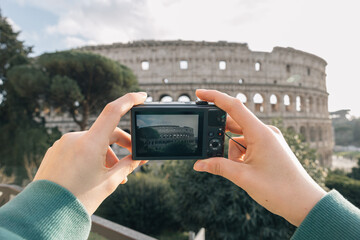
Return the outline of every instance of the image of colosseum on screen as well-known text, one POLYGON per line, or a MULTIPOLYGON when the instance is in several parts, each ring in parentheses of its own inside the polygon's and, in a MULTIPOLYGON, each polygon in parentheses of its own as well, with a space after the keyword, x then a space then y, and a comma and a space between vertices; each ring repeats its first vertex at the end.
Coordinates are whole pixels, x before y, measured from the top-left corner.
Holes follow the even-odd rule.
POLYGON ((198 139, 198 129, 199 115, 148 115, 140 115, 142 114, 136 116, 136 137, 137 155, 166 156, 191 156, 198 155, 199 148, 198 139))

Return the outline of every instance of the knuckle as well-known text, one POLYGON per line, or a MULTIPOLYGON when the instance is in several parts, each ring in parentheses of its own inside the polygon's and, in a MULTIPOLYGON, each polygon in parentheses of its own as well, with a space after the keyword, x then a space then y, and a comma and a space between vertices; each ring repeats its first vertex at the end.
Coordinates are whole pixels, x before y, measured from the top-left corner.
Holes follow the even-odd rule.
POLYGON ((210 167, 215 175, 222 175, 223 171, 221 164, 219 161, 213 161, 210 165, 210 167))
POLYGON ((137 98, 137 94, 135 93, 127 93, 126 96, 131 102, 135 102, 137 98))
POLYGON ((268 127, 276 133, 279 134, 281 134, 281 131, 276 127, 272 125, 268 125, 268 127))
POLYGON ((104 110, 105 113, 109 114, 113 113, 116 109, 115 103, 113 102, 108 103, 105 107, 104 110))
POLYGON ((229 113, 233 113, 233 112, 237 111, 242 104, 241 100, 240 100, 236 98, 232 98, 232 102, 229 105, 229 113))

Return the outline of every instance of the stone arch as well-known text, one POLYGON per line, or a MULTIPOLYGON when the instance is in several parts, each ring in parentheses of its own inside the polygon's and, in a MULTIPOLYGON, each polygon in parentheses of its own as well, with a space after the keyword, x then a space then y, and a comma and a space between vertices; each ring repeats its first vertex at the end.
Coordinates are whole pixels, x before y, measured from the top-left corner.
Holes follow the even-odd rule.
POLYGON ((311 142, 315 142, 316 140, 316 134, 317 136, 316 132, 316 128, 312 126, 311 128, 310 126, 310 140, 311 142))
POLYGON ((322 128, 320 125, 318 128, 318 141, 322 142, 323 140, 323 133, 322 128))
POLYGON ((306 130, 305 126, 301 126, 300 129, 300 133, 302 137, 303 142, 306 142, 307 141, 307 137, 306 130))
POLYGON ((307 106, 306 111, 311 113, 314 112, 314 101, 312 96, 309 96, 307 99, 307 106))
POLYGON ((264 97, 259 93, 255 93, 253 97, 253 101, 255 106, 255 111, 258 112, 263 112, 265 111, 264 106, 264 97))
POLYGON ((154 100, 152 96, 148 95, 148 96, 145 101, 146 102, 153 102, 153 100, 154 100))
POLYGON ((236 98, 240 100, 242 103, 246 105, 246 104, 248 100, 248 98, 244 93, 240 92, 238 94, 237 92, 236 98))
POLYGON ((173 101, 173 97, 172 97, 168 94, 163 94, 162 96, 161 94, 159 101, 162 102, 172 102, 173 101))
POLYGON ((297 96, 296 97, 296 111, 299 112, 304 112, 305 108, 305 104, 304 97, 300 95, 299 95, 297 96))
POLYGON ((189 94, 184 93, 180 95, 179 96, 177 99, 177 101, 182 102, 190 102, 191 100, 191 96, 190 98, 189 94))
POLYGON ((291 112, 292 111, 292 107, 293 101, 291 96, 287 94, 285 94, 283 98, 283 103, 285 107, 285 111, 287 112, 291 112))
POLYGON ((271 110, 273 112, 278 112, 279 110, 279 98, 276 94, 272 94, 270 97, 269 102, 270 100, 271 110))
POLYGON ((295 127, 291 126, 288 126, 287 129, 289 131, 295 133, 295 127))

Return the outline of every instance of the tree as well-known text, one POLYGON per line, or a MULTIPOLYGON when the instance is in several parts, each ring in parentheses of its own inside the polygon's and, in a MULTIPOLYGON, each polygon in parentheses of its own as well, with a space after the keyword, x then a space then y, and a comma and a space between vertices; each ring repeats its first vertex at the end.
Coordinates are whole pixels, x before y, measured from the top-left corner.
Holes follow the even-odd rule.
MULTIPOLYGON (((205 173, 199 173, 192 170, 194 161, 169 161, 164 165, 163 170, 164 174, 168 174, 169 180, 175 195, 176 203, 175 215, 182 224, 183 228, 188 230, 197 231, 202 227, 206 228, 207 238, 212 239, 289 239, 295 228, 282 218, 269 212, 249 197, 247 193, 229 181, 221 177, 205 173)), ((301 137, 295 133, 282 130, 284 136, 300 161, 309 173, 320 185, 324 186, 326 171, 317 163, 315 151, 310 149, 306 144, 301 141, 301 137)))
POLYGON ((18 33, 14 33, 6 18, 0 17, 0 86, 1 90, 0 111, 0 153, 1 159, 0 166, 6 175, 16 175, 16 179, 15 183, 20 184, 26 179, 32 179, 42 157, 46 150, 59 135, 59 132, 55 129, 45 129, 44 120, 41 116, 39 96, 47 87, 48 78, 39 69, 29 65, 30 61, 28 55, 31 51, 31 47, 25 47, 23 43, 17 39, 18 33))
POLYGON ((81 130, 86 130, 90 115, 98 114, 101 109, 109 102, 130 91, 136 91, 138 87, 136 78, 130 69, 112 60, 96 54, 86 52, 74 51, 64 51, 60 52, 43 54, 38 58, 37 63, 50 77, 50 86, 48 96, 49 103, 54 107, 60 109, 62 113, 66 112, 70 114, 76 124, 78 124, 81 130))
POLYGON ((31 51, 31 47, 24 46, 23 42, 17 39, 19 32, 14 32, 11 26, 8 22, 6 18, 2 16, 0 10, 0 78, 5 85, 7 71, 13 66, 29 62, 27 56, 31 51))

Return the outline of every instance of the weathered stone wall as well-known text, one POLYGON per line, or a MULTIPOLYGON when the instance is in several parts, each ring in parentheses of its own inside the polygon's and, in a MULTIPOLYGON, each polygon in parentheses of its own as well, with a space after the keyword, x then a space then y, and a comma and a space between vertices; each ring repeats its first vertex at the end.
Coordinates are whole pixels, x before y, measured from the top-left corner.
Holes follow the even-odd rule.
MULTIPOLYGON (((332 127, 328 111, 328 94, 326 88, 326 77, 325 68, 327 63, 321 58, 311 54, 290 48, 275 47, 271 52, 255 52, 250 50, 246 44, 240 43, 215 42, 175 41, 138 41, 126 44, 117 43, 110 45, 90 46, 79 49, 97 53, 117 61, 131 68, 137 77, 141 88, 149 94, 149 100, 157 101, 166 100, 165 95, 177 101, 180 96, 186 96, 192 100, 196 100, 195 89, 199 88, 216 89, 227 93, 232 96, 241 98, 245 105, 265 122, 270 124, 273 118, 282 118, 285 127, 303 134, 311 147, 316 148, 322 164, 328 166, 331 162, 333 143, 332 127)), ((127 116, 121 123, 122 127, 129 129, 129 120, 127 116)))

